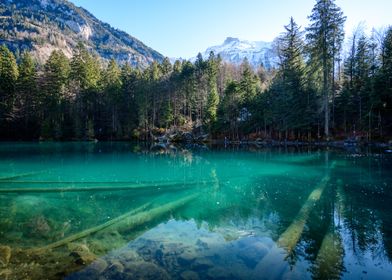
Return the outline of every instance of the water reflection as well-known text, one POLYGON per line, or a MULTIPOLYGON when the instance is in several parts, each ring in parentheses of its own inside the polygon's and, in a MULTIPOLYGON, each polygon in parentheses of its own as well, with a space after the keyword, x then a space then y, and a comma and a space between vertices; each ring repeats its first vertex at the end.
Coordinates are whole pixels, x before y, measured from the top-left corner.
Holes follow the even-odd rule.
POLYGON ((392 271, 392 192, 391 157, 379 154, 306 149, 227 150, 199 147, 176 147, 162 148, 124 143, 68 144, 0 144, 0 275, 22 279, 25 274, 39 280, 44 276, 51 279, 67 277, 71 279, 161 279, 174 278, 199 279, 341 279, 386 279, 392 271), (46 172, 19 177, 15 175, 42 170, 46 172), (94 191, 71 191, 77 187, 94 188, 94 191), (20 188, 25 191, 9 193, 1 190, 20 188), (63 191, 48 192, 48 188, 56 188, 63 191), (42 192, 31 192, 32 187, 42 192))

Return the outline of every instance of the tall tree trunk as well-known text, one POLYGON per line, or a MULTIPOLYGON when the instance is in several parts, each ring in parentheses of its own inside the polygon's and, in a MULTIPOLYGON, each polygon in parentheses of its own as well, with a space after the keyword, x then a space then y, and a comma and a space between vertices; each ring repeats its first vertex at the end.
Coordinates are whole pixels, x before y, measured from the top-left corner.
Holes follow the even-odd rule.
POLYGON ((326 66, 325 67, 323 75, 323 79, 324 83, 323 82, 324 100, 324 111, 325 109, 324 120, 325 122, 324 131, 326 138, 327 142, 329 139, 329 103, 328 84, 328 70, 326 66))
POLYGON ((325 136, 327 141, 329 141, 329 101, 329 93, 328 84, 329 74, 328 59, 329 53, 328 55, 327 42, 327 35, 325 29, 326 29, 324 26, 323 51, 322 55, 323 65, 323 84, 324 106, 324 130, 325 136))

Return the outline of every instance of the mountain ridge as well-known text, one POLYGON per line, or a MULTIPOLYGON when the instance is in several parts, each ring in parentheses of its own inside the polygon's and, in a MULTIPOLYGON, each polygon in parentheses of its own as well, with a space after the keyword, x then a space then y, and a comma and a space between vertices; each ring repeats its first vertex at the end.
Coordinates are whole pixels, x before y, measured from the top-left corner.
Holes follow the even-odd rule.
POLYGON ((72 3, 66 0, 6 0, 0 4, 0 45, 4 44, 15 52, 20 52, 26 50, 31 51, 39 62, 44 62, 53 50, 62 50, 68 57, 72 56, 73 50, 79 42, 85 43, 86 47, 94 52, 105 60, 114 59, 119 63, 128 63, 135 67, 145 68, 154 61, 162 61, 165 57, 158 52, 147 46, 139 40, 123 31, 112 27, 108 24, 98 19, 91 13, 82 7, 78 7, 72 3))

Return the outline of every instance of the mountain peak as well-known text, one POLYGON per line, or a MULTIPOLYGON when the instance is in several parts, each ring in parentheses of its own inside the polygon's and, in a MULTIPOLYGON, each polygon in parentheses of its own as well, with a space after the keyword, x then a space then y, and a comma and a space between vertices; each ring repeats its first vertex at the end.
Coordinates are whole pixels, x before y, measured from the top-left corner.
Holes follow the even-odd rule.
MULTIPOLYGON (((206 51, 201 53, 204 60, 208 58, 211 51, 216 55, 220 55, 223 61, 224 61, 238 65, 240 65, 246 58, 252 67, 257 68, 262 65, 267 69, 271 69, 277 66, 278 61, 275 53, 273 50, 271 42, 255 41, 241 40, 237 38, 233 37, 227 37, 221 45, 209 47, 206 51)), ((192 58, 191 61, 193 61, 197 58, 192 58)))
POLYGON ((229 44, 235 42, 239 42, 241 41, 237 38, 233 37, 227 37, 224 42, 223 44, 229 44))

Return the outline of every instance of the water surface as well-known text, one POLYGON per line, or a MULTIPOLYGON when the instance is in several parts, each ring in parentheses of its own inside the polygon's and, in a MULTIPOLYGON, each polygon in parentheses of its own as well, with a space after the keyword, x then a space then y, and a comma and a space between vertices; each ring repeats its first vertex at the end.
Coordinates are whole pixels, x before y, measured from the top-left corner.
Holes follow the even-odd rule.
POLYGON ((182 147, 163 148, 127 143, 0 143, 0 279, 166 279, 388 279, 392 272, 392 157, 379 152, 368 152, 310 149, 278 149, 182 147))

